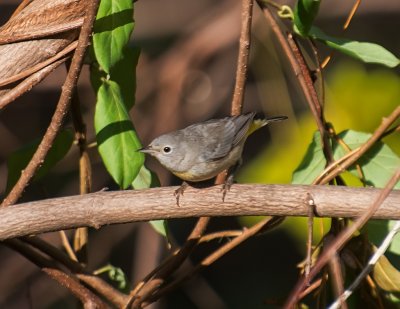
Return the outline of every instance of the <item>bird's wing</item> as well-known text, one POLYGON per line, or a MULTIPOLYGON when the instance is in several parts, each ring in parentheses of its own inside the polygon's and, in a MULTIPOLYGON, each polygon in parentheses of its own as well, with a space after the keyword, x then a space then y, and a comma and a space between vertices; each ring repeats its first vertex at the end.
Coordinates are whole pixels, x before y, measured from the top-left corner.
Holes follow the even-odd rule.
POLYGON ((244 139, 255 114, 253 112, 248 114, 231 117, 227 117, 223 119, 214 119, 195 126, 201 126, 195 131, 201 132, 199 137, 203 140, 204 147, 201 151, 201 156, 204 161, 212 161, 220 159, 224 157, 236 146, 244 139))

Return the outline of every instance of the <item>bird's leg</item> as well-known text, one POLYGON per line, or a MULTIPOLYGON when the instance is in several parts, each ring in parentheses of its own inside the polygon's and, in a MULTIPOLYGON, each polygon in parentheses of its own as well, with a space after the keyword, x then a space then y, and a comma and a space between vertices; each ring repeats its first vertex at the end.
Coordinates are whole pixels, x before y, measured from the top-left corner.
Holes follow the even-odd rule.
POLYGON ((222 188, 222 201, 224 202, 226 194, 230 189, 232 185, 234 182, 234 178, 235 174, 241 165, 242 164, 242 160, 240 157, 240 160, 235 163, 236 164, 231 167, 230 167, 227 174, 228 174, 222 188))
POLYGON ((175 190, 174 195, 176 198, 176 202, 178 207, 180 206, 179 203, 180 196, 183 195, 183 194, 185 190, 189 185, 186 181, 183 181, 183 182, 179 188, 175 190))

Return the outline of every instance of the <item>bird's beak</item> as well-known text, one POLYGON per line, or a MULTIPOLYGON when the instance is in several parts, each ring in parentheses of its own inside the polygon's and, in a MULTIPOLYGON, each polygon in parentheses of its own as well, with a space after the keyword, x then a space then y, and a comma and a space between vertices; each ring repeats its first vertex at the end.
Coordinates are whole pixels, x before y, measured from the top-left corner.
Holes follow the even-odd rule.
POLYGON ((152 153, 153 151, 153 150, 150 145, 145 147, 144 147, 137 150, 138 152, 147 153, 152 153))

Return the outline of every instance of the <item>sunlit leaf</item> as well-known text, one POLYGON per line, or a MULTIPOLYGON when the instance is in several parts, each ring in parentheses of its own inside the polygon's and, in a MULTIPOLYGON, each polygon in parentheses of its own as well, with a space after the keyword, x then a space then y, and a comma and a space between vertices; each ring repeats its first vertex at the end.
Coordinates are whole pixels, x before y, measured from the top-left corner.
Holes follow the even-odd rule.
POLYGON ((327 35, 320 30, 316 27, 312 27, 309 34, 311 37, 318 40, 331 48, 335 49, 345 54, 362 61, 366 63, 374 63, 383 65, 391 68, 395 67, 399 65, 400 61, 397 57, 383 47, 379 45, 374 43, 364 42, 360 42, 352 40, 332 37, 327 35))
POLYGON ((99 152, 108 171, 119 186, 125 189, 130 185, 137 175, 144 161, 144 155, 136 150, 141 149, 141 144, 134 129, 128 113, 122 100, 119 85, 112 81, 103 80, 103 81, 97 92, 97 101, 95 113, 95 122, 96 138, 99 152))
MULTIPOLYGON (((357 162, 361 167, 365 179, 366 185, 368 185, 380 188, 384 187, 396 170, 400 165, 400 159, 387 145, 382 142, 378 141, 363 155, 361 157, 357 162)), ((337 134, 346 144, 351 149, 356 149, 365 143, 372 135, 369 133, 359 132, 351 130, 347 130, 337 134)), ((343 156, 347 153, 344 148, 337 144, 334 144, 334 156, 336 160, 343 156)), ((359 175, 354 165, 349 168, 350 173, 354 174, 357 178, 359 175)), ((400 188, 400 182, 394 187, 398 189, 400 188)))
POLYGON ((400 273, 390 262, 387 258, 383 255, 378 261, 374 267, 373 272, 373 276, 375 281, 381 289, 391 292, 400 292, 400 273))
POLYGON ((320 135, 318 131, 316 131, 313 136, 313 139, 307 150, 305 155, 301 163, 296 169, 293 174, 292 183, 295 184, 311 184, 315 179, 324 169, 326 164, 326 160, 323 153, 322 148, 322 143, 320 135))
MULTIPOLYGON (((400 158, 386 145, 378 140, 366 153, 361 156, 357 162, 360 166, 362 171, 362 175, 360 175, 355 166, 350 166, 348 170, 355 176, 360 178, 366 185, 370 185, 376 187, 383 187, 400 165, 400 158)), ((323 171, 326 161, 323 155, 319 132, 316 132, 310 145, 301 163, 294 173, 292 183, 301 184, 309 184, 323 171)), ((343 140, 346 145, 352 150, 357 148, 364 144, 371 136, 370 133, 358 132, 350 130, 346 130, 338 134, 338 137, 343 140)), ((335 141, 333 144, 334 155, 335 161, 344 156, 347 152, 344 148, 335 141)), ((400 188, 400 183, 396 184, 395 188, 400 188)))
POLYGON ((94 26, 93 47, 96 58, 101 67, 101 69, 110 74, 112 69, 124 56, 123 51, 130 38, 134 26, 133 17, 133 2, 130 0, 109 0, 105 1, 101 1, 98 12, 96 21, 94 26))

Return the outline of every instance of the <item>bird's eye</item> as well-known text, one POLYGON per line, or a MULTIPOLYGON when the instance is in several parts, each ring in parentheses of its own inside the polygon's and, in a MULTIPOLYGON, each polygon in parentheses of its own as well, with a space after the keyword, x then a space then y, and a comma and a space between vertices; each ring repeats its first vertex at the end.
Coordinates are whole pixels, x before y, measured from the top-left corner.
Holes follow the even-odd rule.
POLYGON ((167 154, 171 152, 172 151, 171 147, 167 146, 166 145, 163 149, 163 152, 167 154))

